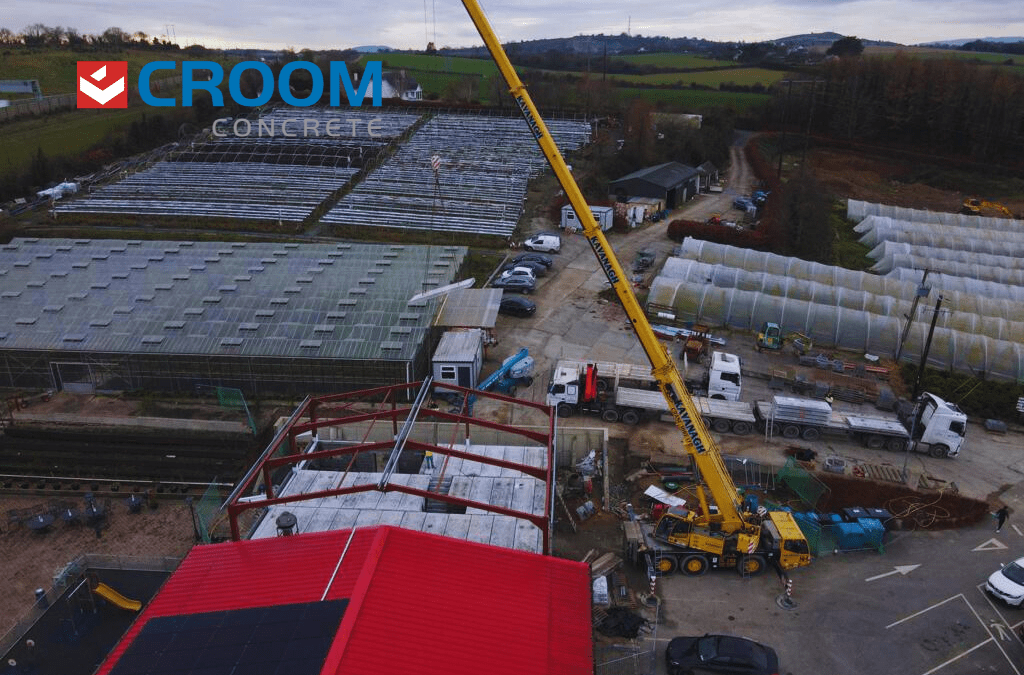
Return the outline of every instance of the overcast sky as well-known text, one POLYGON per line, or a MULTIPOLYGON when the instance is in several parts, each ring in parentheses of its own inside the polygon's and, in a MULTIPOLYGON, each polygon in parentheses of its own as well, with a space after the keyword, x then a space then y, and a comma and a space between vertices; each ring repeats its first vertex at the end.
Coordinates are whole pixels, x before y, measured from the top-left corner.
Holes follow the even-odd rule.
MULTIPOLYGON (((717 41, 762 41, 800 33, 833 31, 845 35, 910 44, 937 40, 1024 35, 1024 14, 1020 0, 732 0, 658 0, 487 0, 482 6, 502 42, 602 33, 704 38, 717 41)), ((433 40, 438 47, 482 45, 459 0, 357 0, 298 3, 276 0, 248 0, 244 3, 153 0, 64 0, 58 3, 35 0, 1 0, 0 26, 19 31, 33 23, 74 27, 83 33, 96 34, 111 26, 175 39, 182 46, 199 43, 217 47, 304 48, 320 49, 375 45, 420 49, 433 40)))

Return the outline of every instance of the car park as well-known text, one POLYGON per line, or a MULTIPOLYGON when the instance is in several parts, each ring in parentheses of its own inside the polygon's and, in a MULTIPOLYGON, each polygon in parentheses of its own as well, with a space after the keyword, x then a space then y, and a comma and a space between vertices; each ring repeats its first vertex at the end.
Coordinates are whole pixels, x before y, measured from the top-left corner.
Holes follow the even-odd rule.
POLYGON ((702 636, 673 638, 669 643, 666 650, 667 671, 669 675, 688 675, 692 673, 722 673, 752 675, 777 675, 779 671, 777 654, 772 648, 746 638, 727 635, 706 634, 702 636))
POLYGON ((536 262, 548 268, 552 267, 553 261, 551 257, 542 253, 527 252, 515 256, 511 261, 512 264, 520 264, 524 262, 536 262))
POLYGON ((512 275, 505 277, 500 277, 492 281, 491 285, 495 288, 501 288, 507 291, 513 291, 527 294, 532 293, 535 289, 535 281, 533 278, 521 275, 512 275))
POLYGON ((499 307, 499 313, 506 315, 520 317, 528 317, 534 315, 537 308, 534 302, 521 296, 508 296, 502 298, 499 307))
POLYGON ((985 588, 990 594, 1012 606, 1020 607, 1024 601, 1024 556, 1004 566, 989 576, 985 584, 985 588))
POLYGON ((560 251, 561 245, 561 236, 553 234, 539 234, 525 240, 522 247, 529 251, 535 251, 556 253, 560 251))

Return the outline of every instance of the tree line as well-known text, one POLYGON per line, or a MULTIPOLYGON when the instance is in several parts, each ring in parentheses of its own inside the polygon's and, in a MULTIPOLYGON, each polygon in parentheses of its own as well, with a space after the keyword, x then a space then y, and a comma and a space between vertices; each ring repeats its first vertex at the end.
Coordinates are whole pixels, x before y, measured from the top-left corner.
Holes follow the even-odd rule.
POLYGON ((37 23, 26 27, 21 32, 15 32, 5 27, 0 27, 0 47, 6 48, 17 47, 67 49, 78 51, 88 51, 117 50, 127 48, 143 49, 176 50, 181 47, 164 37, 150 36, 142 31, 130 33, 118 27, 110 27, 99 34, 85 34, 72 27, 52 26, 37 23))
POLYGON ((921 59, 900 54, 893 57, 864 57, 832 59, 801 78, 783 82, 776 87, 773 104, 767 111, 766 127, 783 127, 849 142, 916 151, 946 158, 1015 167, 1024 166, 1024 77, 1004 67, 973 64, 954 59, 921 59))

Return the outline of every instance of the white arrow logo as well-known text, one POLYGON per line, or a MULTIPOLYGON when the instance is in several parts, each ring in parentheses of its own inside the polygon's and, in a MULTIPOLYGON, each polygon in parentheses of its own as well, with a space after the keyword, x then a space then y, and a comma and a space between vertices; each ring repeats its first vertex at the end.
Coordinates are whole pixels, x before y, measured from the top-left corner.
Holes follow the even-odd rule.
MULTIPOLYGON (((84 78, 80 76, 79 88, 82 93, 88 96, 100 104, 104 105, 120 94, 125 91, 125 77, 120 78, 105 89, 101 89, 84 78)), ((106 66, 102 66, 90 76, 97 81, 103 80, 106 74, 106 66)))
POLYGON ((896 574, 906 575, 921 566, 918 564, 911 565, 897 566, 892 571, 878 575, 865 579, 866 582, 869 582, 896 574))

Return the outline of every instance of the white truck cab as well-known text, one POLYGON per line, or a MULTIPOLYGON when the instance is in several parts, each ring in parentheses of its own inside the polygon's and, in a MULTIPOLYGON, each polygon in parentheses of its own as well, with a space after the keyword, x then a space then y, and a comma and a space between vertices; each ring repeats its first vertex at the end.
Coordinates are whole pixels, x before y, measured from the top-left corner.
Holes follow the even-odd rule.
POLYGON ((930 447, 930 454, 935 457, 945 456, 953 458, 959 454, 963 444, 967 425, 967 416, 959 407, 952 403, 947 402, 933 394, 925 392, 922 398, 922 407, 920 421, 915 430, 916 441, 930 447))
POLYGON ((732 401, 739 401, 741 396, 741 364, 740 359, 737 355, 716 351, 712 355, 711 363, 708 374, 707 398, 732 401))

